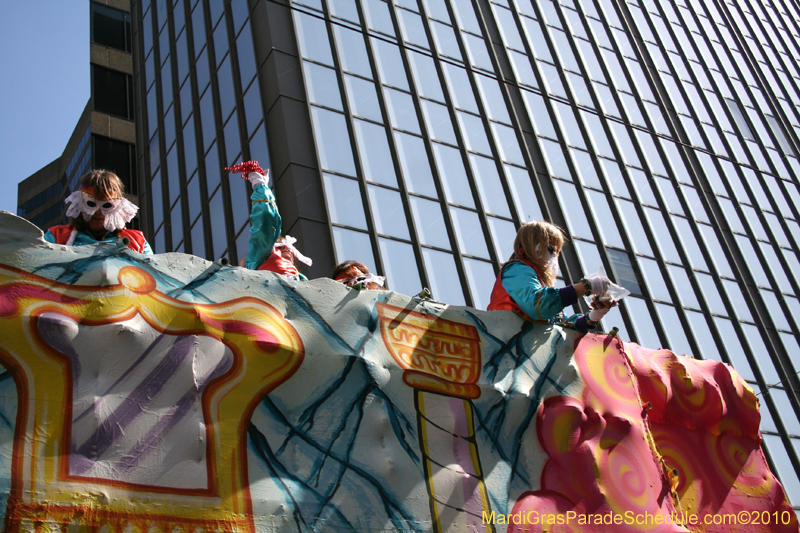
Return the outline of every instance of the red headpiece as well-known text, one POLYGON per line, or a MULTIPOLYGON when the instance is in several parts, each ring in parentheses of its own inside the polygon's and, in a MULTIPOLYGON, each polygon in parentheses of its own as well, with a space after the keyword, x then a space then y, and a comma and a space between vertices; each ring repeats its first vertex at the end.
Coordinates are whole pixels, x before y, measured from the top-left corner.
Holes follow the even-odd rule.
POLYGON ((342 281, 351 279, 355 278, 359 276, 364 276, 365 274, 357 267, 354 265, 338 275, 335 279, 335 281, 342 281))

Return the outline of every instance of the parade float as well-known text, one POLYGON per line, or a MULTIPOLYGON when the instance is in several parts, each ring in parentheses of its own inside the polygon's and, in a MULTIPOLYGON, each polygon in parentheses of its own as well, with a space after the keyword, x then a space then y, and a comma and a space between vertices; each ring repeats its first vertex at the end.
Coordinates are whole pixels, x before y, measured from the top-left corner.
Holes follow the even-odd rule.
POLYGON ((326 279, 295 283, 270 272, 245 270, 178 253, 144 256, 116 244, 74 247, 44 243, 40 229, 9 213, 0 214, 0 452, 0 505, 5 531, 124 532, 257 532, 697 531, 798 531, 797 519, 760 448, 758 399, 732 367, 639 346, 609 334, 579 334, 553 326, 525 322, 511 312, 486 312, 384 291, 356 291, 326 279))

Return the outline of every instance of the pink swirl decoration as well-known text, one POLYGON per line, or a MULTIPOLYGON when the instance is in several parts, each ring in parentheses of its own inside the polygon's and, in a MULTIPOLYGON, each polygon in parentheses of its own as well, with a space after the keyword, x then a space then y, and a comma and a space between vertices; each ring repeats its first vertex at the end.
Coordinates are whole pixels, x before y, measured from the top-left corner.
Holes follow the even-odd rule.
MULTIPOLYGON (((652 468, 652 456, 644 449, 635 449, 622 446, 607 454, 606 464, 602 466, 602 470, 606 470, 608 478, 608 484, 604 484, 606 495, 613 507, 619 512, 627 510, 655 513, 660 510, 656 502, 656 498, 652 498, 650 482, 653 476, 657 476, 658 472, 652 468)), ((618 443, 624 439, 624 435, 618 435, 618 443)))
POLYGON ((690 428, 704 430, 714 434, 731 433, 758 438, 758 426, 760 422, 757 399, 747 384, 727 365, 709 360, 701 361, 677 355, 667 350, 649 350, 632 343, 625 343, 625 349, 632 362, 642 400, 651 403, 652 409, 648 411, 649 421, 690 428))
MULTIPOLYGON (((732 483, 746 475, 752 468, 756 458, 754 453, 758 448, 758 443, 746 437, 726 434, 716 436, 705 434, 703 452, 709 459, 714 461, 714 470, 718 472, 723 481, 732 483)), ((763 487, 766 481, 768 485, 769 479, 762 476, 756 476, 761 478, 757 484, 745 483, 750 487, 763 487)), ((751 481, 753 476, 747 476, 751 481)))
POLYGON ((602 343, 587 343, 585 337, 577 344, 575 361, 578 366, 581 377, 585 383, 584 400, 599 410, 606 410, 609 406, 614 405, 614 412, 618 415, 626 414, 638 416, 639 404, 628 367, 622 363, 619 350, 610 350, 602 343), (583 356, 579 358, 577 354, 580 349, 583 356))
POLYGON ((708 463, 704 453, 686 453, 686 449, 701 450, 703 446, 691 431, 681 431, 667 425, 650 423, 650 427, 653 438, 657 444, 659 451, 669 467, 679 470, 679 483, 677 489, 680 495, 686 494, 687 480, 696 480, 711 468, 708 463))
MULTIPOLYGON (((698 514, 701 522, 705 515, 735 514, 742 510, 774 513, 788 517, 789 524, 749 525, 741 531, 798 531, 797 518, 788 503, 782 488, 769 470, 760 448, 758 403, 751 389, 726 365, 711 361, 698 361, 663 350, 652 350, 600 336, 586 335, 576 345, 573 358, 585 386, 580 398, 552 396, 543 402, 537 415, 537 435, 548 459, 542 471, 540 490, 526 492, 516 501, 511 514, 523 517, 554 513, 598 516, 608 513, 625 516, 648 513, 666 516, 677 513, 666 477, 657 456, 648 443, 648 428, 668 467, 679 469, 678 492, 684 512, 698 514), (643 410, 648 401, 653 408, 643 410)), ((688 531, 676 523, 642 525, 577 523, 549 525, 522 520, 521 524, 509 523, 508 532, 578 531, 589 532, 652 530, 661 532, 688 531)), ((731 531, 731 525, 691 525, 692 531, 731 531)))

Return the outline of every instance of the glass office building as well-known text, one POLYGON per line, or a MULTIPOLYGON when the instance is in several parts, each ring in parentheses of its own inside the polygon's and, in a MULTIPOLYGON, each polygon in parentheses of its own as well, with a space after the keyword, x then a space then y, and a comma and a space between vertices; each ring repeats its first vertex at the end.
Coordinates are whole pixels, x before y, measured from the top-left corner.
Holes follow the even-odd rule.
POLYGON ((547 219, 565 228, 571 242, 562 255, 560 283, 571 283, 601 267, 632 293, 606 322, 619 327, 622 338, 696 357, 731 362, 760 396, 765 449, 792 502, 800 509, 800 418, 797 333, 800 320, 800 204, 798 147, 800 143, 800 12, 790 0, 630 0, 249 0, 132 0, 139 184, 147 197, 142 224, 157 251, 183 251, 210 258, 241 259, 248 246, 248 183, 221 170, 237 161, 255 159, 270 167, 285 231, 299 238, 299 248, 315 260, 310 277, 325 276, 337 261, 357 258, 388 277, 390 288, 411 295, 428 286, 439 301, 485 308, 500 264, 509 257, 517 227, 531 219, 547 219))

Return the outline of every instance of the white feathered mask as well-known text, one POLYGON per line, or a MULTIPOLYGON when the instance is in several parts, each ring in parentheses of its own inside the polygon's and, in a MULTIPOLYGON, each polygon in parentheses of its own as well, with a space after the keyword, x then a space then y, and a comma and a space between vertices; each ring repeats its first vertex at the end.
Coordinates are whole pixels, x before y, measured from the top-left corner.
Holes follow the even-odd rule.
POLYGON ((104 199, 96 199, 93 187, 84 187, 80 190, 74 191, 64 200, 68 207, 66 213, 66 217, 76 217, 82 214, 84 221, 89 221, 99 208, 105 217, 104 227, 108 232, 124 229, 127 223, 134 218, 139 208, 124 197, 119 197, 104 199))

